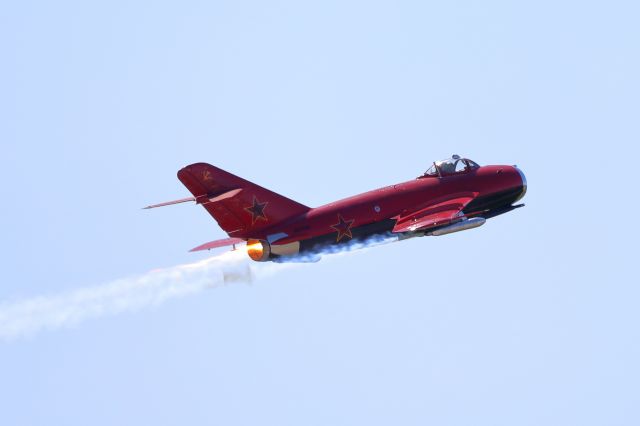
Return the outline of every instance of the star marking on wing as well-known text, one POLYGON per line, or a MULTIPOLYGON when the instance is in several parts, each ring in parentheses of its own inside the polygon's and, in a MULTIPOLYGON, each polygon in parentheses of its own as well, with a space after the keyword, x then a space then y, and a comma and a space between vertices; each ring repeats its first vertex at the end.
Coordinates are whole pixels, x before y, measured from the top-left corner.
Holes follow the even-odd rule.
POLYGON ((252 226, 260 219, 268 222, 268 219, 264 212, 266 206, 267 206, 268 202, 260 203, 255 195, 253 198, 253 202, 252 206, 246 207, 245 210, 252 215, 252 226))
POLYGON ((340 242, 343 237, 347 237, 352 240, 353 236, 351 230, 351 228, 355 220, 356 219, 346 220, 341 216, 343 215, 338 214, 338 223, 330 227, 337 231, 336 242, 340 242))

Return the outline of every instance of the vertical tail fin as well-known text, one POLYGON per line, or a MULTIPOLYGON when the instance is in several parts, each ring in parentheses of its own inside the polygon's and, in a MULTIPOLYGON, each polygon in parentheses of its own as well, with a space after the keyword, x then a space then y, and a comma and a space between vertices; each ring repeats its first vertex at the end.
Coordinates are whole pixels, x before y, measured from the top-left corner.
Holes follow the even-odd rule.
POLYGON ((267 227, 308 211, 308 207, 209 164, 203 163, 196 163, 181 169, 178 173, 178 178, 194 196, 197 203, 202 205, 217 222, 223 230, 233 237, 248 237, 267 227))

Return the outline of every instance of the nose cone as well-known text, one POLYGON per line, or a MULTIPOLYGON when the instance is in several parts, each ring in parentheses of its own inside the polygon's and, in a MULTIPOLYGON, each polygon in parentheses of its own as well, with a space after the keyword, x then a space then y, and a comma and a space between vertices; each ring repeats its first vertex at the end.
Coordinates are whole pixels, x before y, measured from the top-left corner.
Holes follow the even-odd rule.
POLYGON ((521 193, 515 201, 517 201, 523 198, 526 193, 527 189, 527 182, 526 178, 524 174, 519 168, 514 166, 514 168, 518 173, 520 176, 522 184, 522 189, 521 193))

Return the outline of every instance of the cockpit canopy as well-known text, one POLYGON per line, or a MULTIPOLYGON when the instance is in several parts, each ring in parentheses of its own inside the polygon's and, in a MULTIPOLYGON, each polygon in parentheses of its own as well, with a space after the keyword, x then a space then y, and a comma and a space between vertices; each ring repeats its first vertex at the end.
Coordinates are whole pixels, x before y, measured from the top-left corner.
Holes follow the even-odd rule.
POLYGON ((450 158, 434 162, 430 168, 421 176, 419 178, 436 176, 437 177, 449 176, 452 175, 466 173, 471 170, 479 168, 479 165, 471 160, 463 158, 457 155, 454 155, 450 158))

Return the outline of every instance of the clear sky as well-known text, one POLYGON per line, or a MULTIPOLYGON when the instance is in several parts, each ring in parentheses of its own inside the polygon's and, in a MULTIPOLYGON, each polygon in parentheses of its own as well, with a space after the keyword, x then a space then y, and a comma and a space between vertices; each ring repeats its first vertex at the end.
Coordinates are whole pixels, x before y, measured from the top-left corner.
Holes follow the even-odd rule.
POLYGON ((64 292, 207 257, 186 250, 224 234, 202 208, 186 205, 144 212, 142 206, 189 195, 174 175, 179 168, 196 160, 209 162, 311 206, 418 176, 433 161, 457 153, 483 164, 518 164, 528 177, 527 207, 489 221, 483 228, 453 235, 412 240, 278 272, 252 285, 233 285, 174 300, 156 308, 104 318, 0 344, 0 425, 206 424, 211 425, 636 425, 640 423, 640 293, 637 276, 637 167, 640 108, 640 7, 633 1, 345 2, 222 2, 22 1, 3 4, 0 15, 1 267, 0 302, 64 292))

